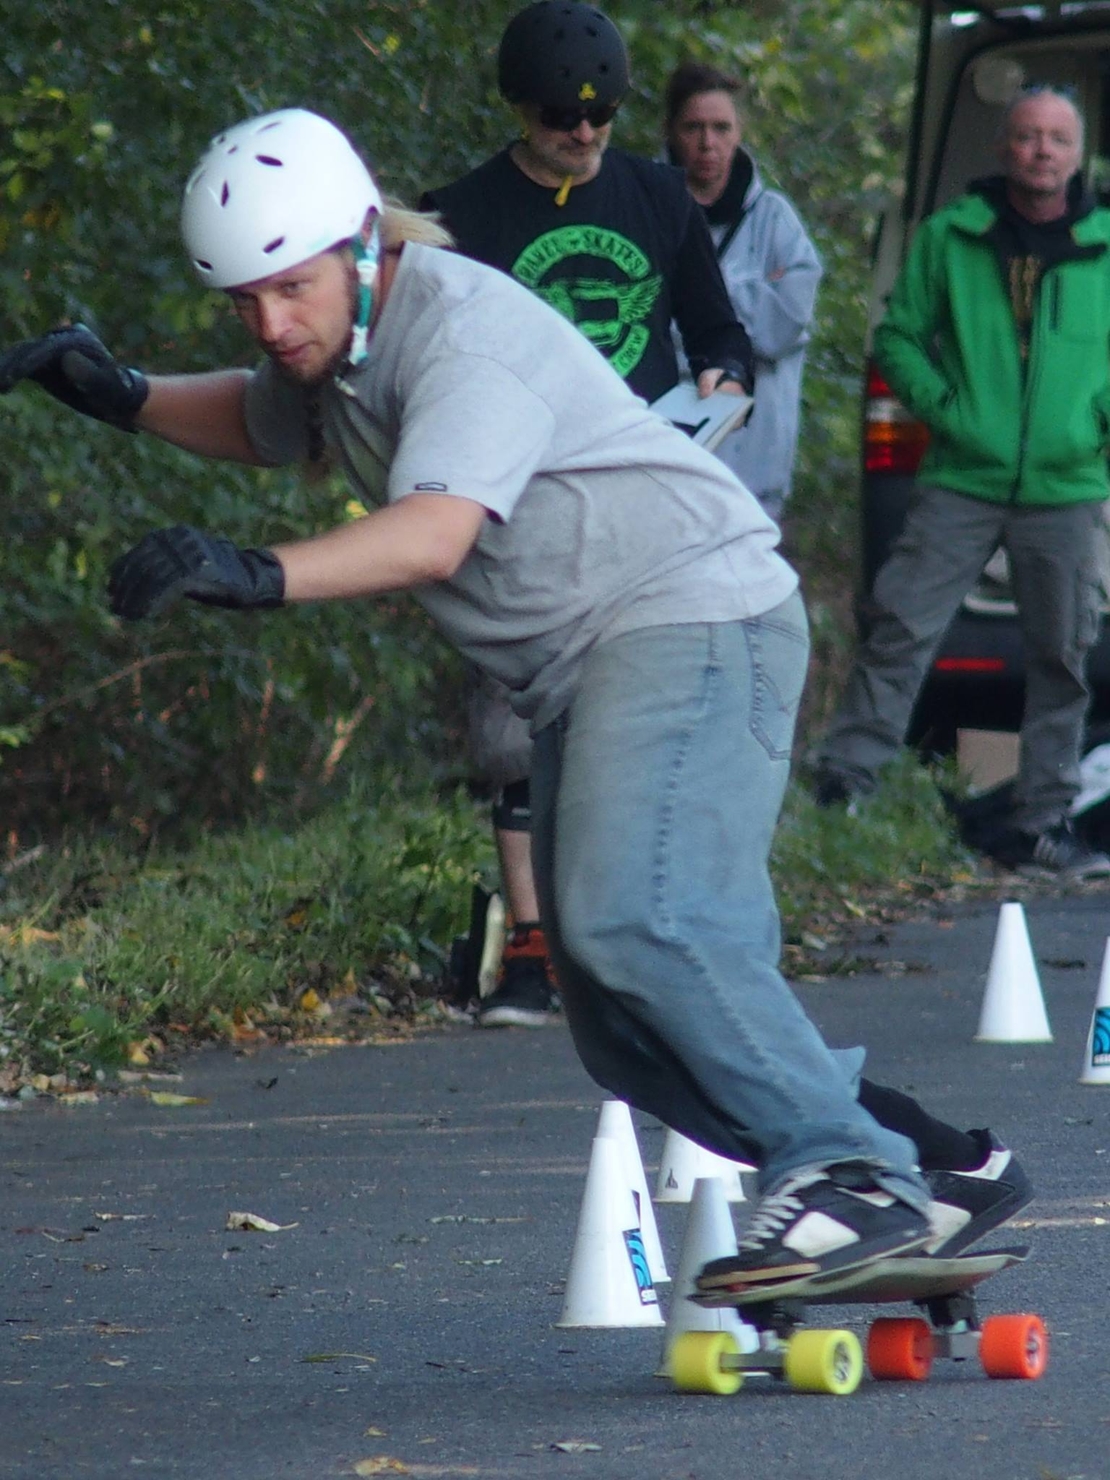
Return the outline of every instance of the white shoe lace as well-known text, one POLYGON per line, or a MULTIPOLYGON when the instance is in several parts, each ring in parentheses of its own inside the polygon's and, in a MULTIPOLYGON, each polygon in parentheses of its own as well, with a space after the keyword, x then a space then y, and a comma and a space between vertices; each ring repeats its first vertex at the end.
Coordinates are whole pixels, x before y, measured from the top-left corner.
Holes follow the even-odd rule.
POLYGON ((805 1210, 805 1205, 796 1194, 805 1188, 825 1179, 825 1172, 813 1172, 791 1178, 776 1192, 763 1197, 754 1210, 748 1227, 738 1245, 738 1250, 760 1250, 763 1245, 776 1237, 805 1210))

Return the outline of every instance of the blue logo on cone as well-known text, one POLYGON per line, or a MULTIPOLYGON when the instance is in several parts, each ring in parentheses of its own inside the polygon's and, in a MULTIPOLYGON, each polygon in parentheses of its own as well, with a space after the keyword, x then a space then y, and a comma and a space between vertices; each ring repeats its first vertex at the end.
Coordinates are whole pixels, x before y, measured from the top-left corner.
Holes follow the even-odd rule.
POLYGON ((658 1305, 658 1298, 654 1286, 645 1250, 641 1229, 624 1230, 623 1234, 636 1282, 641 1305, 658 1305))

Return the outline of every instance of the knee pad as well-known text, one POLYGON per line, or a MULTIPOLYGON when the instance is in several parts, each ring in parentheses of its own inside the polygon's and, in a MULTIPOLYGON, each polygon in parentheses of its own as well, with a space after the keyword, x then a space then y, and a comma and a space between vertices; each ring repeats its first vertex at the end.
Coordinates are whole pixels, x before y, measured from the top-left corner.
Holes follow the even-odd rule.
POLYGON ((494 802, 492 809, 492 818, 494 826, 501 831, 529 832, 531 827, 530 784, 528 778, 508 783, 501 789, 494 802))

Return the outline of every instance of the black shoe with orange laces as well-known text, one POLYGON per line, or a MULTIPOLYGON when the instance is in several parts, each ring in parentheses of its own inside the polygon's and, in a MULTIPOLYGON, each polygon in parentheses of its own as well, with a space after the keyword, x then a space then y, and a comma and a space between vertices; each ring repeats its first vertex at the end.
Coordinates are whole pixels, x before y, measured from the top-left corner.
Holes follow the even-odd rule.
POLYGON ((487 1028, 511 1026, 528 1027, 544 1027, 559 1018, 560 1006, 554 983, 554 977, 543 931, 536 922, 523 922, 514 928, 505 946, 498 982, 494 991, 480 1003, 476 1026, 487 1028))

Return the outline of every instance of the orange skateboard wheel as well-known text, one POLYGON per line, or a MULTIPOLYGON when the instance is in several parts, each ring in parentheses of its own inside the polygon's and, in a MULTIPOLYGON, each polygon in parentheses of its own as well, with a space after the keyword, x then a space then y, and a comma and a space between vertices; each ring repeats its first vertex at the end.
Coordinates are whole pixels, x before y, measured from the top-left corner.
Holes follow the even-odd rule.
POLYGON ((981 1364, 988 1377, 1031 1380, 1039 1378, 1046 1368, 1048 1356, 1048 1337, 1046 1328, 1040 1317, 1030 1314, 1013 1314, 989 1317, 984 1323, 981 1332, 979 1352, 981 1364))
POLYGON ((902 1380, 925 1381, 930 1374, 934 1353, 932 1332, 927 1322, 919 1317, 879 1318, 873 1322, 868 1333, 866 1355, 868 1368, 873 1378, 881 1380, 902 1380))

